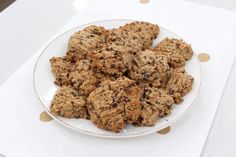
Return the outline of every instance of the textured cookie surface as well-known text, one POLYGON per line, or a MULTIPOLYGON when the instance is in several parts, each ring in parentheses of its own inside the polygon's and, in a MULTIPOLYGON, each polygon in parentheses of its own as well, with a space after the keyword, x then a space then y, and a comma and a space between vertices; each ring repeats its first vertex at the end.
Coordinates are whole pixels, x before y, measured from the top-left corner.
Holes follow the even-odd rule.
POLYGON ((161 54, 169 58, 169 62, 171 67, 176 68, 183 67, 185 64, 187 60, 191 59, 192 55, 193 55, 193 51, 190 45, 183 41, 183 40, 171 38, 167 38, 163 40, 156 46, 155 50, 156 50, 158 54, 161 54))
POLYGON ((147 49, 148 50, 138 52, 134 58, 132 66, 132 69, 130 73, 130 76, 132 79, 139 80, 153 81, 154 80, 162 77, 166 72, 170 70, 170 67, 169 67, 167 58, 165 56, 157 55, 154 51, 147 49))
POLYGON ((50 112, 56 115, 68 118, 83 118, 88 119, 89 117, 86 106, 86 101, 84 98, 84 97, 78 95, 77 91, 76 91, 71 88, 64 86, 57 91, 51 103, 50 112))
POLYGON ((167 94, 164 90, 150 87, 145 85, 144 88, 143 94, 141 99, 143 103, 143 107, 141 111, 141 114, 138 120, 135 124, 141 126, 154 126, 158 119, 167 115, 170 114, 172 105, 174 104, 174 101, 172 97, 167 94))
POLYGON ((120 27, 121 28, 116 29, 112 29, 109 34, 108 41, 114 42, 125 47, 127 47, 131 48, 132 52, 136 52, 147 49, 148 48, 152 45, 153 40, 156 38, 159 33, 159 29, 158 25, 153 24, 145 22, 133 22, 120 27))
POLYGON ((108 36, 108 31, 104 28, 100 26, 97 26, 93 25, 88 27, 87 27, 84 29, 75 33, 71 37, 69 40, 68 45, 67 58, 72 62, 77 60, 78 59, 86 59, 86 56, 92 51, 99 48, 100 46, 106 42, 107 34, 108 36))
POLYGON ((54 75, 56 80, 55 79, 54 83, 60 86, 64 85, 68 85, 69 83, 69 79, 68 77, 70 73, 72 68, 72 64, 65 59, 66 58, 58 57, 54 57, 50 59, 51 66, 51 70, 54 75))
POLYGON ((142 105, 140 101, 141 94, 141 90, 136 84, 135 86, 135 81, 129 79, 125 77, 121 77, 114 81, 108 81, 104 82, 101 86, 97 88, 89 95, 88 100, 88 108, 90 117, 94 124, 103 129, 110 130, 115 132, 119 132, 123 128, 125 128, 126 122, 131 123, 137 120, 140 114, 141 109, 142 105))
POLYGON ((174 99, 177 104, 182 102, 183 100, 183 96, 184 96, 189 93, 192 89, 192 85, 194 80, 194 78, 186 73, 184 69, 185 68, 181 68, 173 70, 172 74, 169 81, 168 82, 166 86, 166 90, 174 99))
POLYGON ((120 76, 128 70, 131 65, 132 55, 129 49, 126 48, 113 43, 109 45, 107 45, 96 51, 91 55, 92 65, 94 69, 94 70, 110 75, 116 76, 120 76))

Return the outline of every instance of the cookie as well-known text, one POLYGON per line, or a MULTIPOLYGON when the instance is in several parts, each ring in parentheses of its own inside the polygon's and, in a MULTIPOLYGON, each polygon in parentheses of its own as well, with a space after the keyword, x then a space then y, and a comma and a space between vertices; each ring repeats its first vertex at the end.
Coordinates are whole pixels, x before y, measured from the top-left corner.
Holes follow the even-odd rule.
POLYGON ((164 56, 158 55, 157 56, 155 52, 149 49, 144 50, 146 51, 141 51, 136 54, 134 58, 132 64, 133 62, 132 67, 130 73, 130 78, 137 80, 151 81, 160 79, 160 80, 166 75, 164 74, 170 70, 170 69, 167 58, 164 56))
POLYGON ((134 22, 127 24, 117 29, 113 29, 109 31, 108 41, 111 42, 131 48, 131 49, 133 53, 144 50, 144 49, 149 48, 152 44, 153 40, 156 38, 159 33, 159 29, 158 25, 150 24, 152 23, 142 22, 134 22))
POLYGON ((82 30, 77 32, 73 35, 70 38, 68 44, 68 49, 66 57, 72 62, 76 62, 77 59, 86 59, 87 55, 92 51, 99 48, 100 46, 106 42, 106 39, 108 35, 108 31, 104 28, 100 26, 91 25, 82 30))
POLYGON ((56 79, 54 82, 56 84, 60 86, 62 86, 69 85, 70 81, 69 83, 69 78, 68 78, 71 71, 72 65, 71 63, 67 61, 64 57, 54 57, 50 59, 51 66, 51 70, 54 75, 56 79))
POLYGON ((168 59, 169 57, 169 63, 171 67, 176 68, 183 67, 185 64, 187 60, 191 59, 192 55, 193 55, 193 51, 190 45, 183 41, 183 40, 171 38, 167 38, 163 40, 153 49, 159 54, 166 56, 168 59))
POLYGON ((120 46, 122 47, 129 48, 133 54, 136 52, 140 51, 144 49, 145 49, 145 47, 142 40, 140 36, 135 33, 130 31, 126 31, 120 28, 116 29, 113 29, 109 31, 108 41, 111 43, 115 43, 115 44, 120 46))
POLYGON ((186 73, 184 69, 185 68, 177 68, 179 69, 174 69, 168 82, 166 85, 166 90, 173 98, 175 102, 176 103, 178 104, 182 102, 183 100, 183 98, 182 97, 189 93, 192 89, 192 85, 194 80, 194 78, 186 73))
POLYGON ((151 126, 155 125, 158 119, 167 115, 170 114, 172 105, 174 104, 174 102, 173 98, 166 93, 167 92, 161 89, 153 88, 152 88, 146 85, 144 85, 144 89, 143 94, 141 99, 143 104, 143 108, 142 108, 140 117, 139 118, 135 123, 135 125, 142 126, 151 126))
POLYGON ((103 129, 118 132, 126 126, 126 122, 131 123, 137 120, 139 116, 141 109, 142 105, 139 101, 142 93, 139 87, 135 85, 135 81, 129 79, 125 77, 121 77, 114 81, 107 81, 101 84, 101 86, 97 88, 92 92, 90 94, 88 98, 88 109, 90 117, 94 124, 103 129))
POLYGON ((144 49, 149 48, 152 44, 153 40, 156 38, 159 33, 160 30, 158 25, 149 23, 147 22, 138 21, 134 22, 126 24, 120 28, 126 31, 135 33, 141 39, 143 46, 144 49))
POLYGON ((52 100, 50 108, 50 112, 58 116, 60 116, 68 118, 81 118, 88 119, 89 117, 86 106, 86 101, 84 98, 84 97, 78 95, 78 92, 73 89, 69 87, 63 86, 57 91, 52 100))
POLYGON ((88 96, 92 90, 93 91, 96 87, 97 85, 99 80, 98 80, 94 74, 94 73, 90 68, 90 62, 87 60, 78 60, 74 66, 73 65, 72 71, 69 75, 69 79, 72 87, 80 93, 80 95, 88 96))
POLYGON ((113 43, 109 45, 103 45, 105 46, 98 50, 93 53, 92 54, 90 58, 92 60, 91 65, 96 72, 99 72, 107 74, 113 76, 119 77, 127 71, 131 66, 132 54, 131 54, 129 49, 127 48, 122 47, 113 43))

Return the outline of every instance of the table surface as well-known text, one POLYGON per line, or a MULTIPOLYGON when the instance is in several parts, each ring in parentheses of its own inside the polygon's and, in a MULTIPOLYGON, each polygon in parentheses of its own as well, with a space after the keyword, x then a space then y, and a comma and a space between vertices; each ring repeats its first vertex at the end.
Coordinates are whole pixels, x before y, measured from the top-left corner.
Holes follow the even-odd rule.
MULTIPOLYGON (((1 44, 0 53, 0 85, 6 81, 15 70, 34 54, 46 41, 60 29, 62 25, 75 15, 76 11, 73 7, 74 0, 61 1, 53 0, 46 1, 36 0, 32 1, 28 0, 18 0, 2 12, 0 14, 0 46, 1 44), (56 12, 60 10, 65 10, 62 12, 56 12), (50 11, 53 6, 54 11, 50 11), (47 23, 47 27, 42 24, 47 23)), ((214 121, 202 152, 202 157, 207 157, 212 156, 216 157, 220 156, 235 157, 236 155, 236 116, 235 112, 236 108, 235 104, 236 100, 235 94, 236 85, 233 80, 236 80, 236 62, 234 64, 223 95, 214 121)), ((235 0, 191 0, 191 1, 202 4, 229 10, 236 11, 236 4, 235 0)))

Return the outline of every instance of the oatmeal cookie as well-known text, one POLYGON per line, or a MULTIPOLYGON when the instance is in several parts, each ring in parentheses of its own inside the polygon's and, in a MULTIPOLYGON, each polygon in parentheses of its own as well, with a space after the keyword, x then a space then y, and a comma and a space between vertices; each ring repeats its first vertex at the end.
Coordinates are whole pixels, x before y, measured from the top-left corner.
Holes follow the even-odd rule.
POLYGON ((148 85, 149 86, 153 88, 159 88, 163 89, 165 88, 168 81, 169 81, 172 74, 173 69, 170 69, 170 70, 162 74, 161 77, 157 78, 152 81, 144 81, 142 80, 137 82, 142 84, 143 84, 143 83, 148 85))
POLYGON ((134 53, 143 50, 145 46, 144 45, 142 40, 141 37, 133 32, 126 31, 120 28, 116 29, 113 29, 109 31, 108 41, 115 44, 120 46, 122 47, 129 48, 131 49, 131 53, 134 53))
POLYGON ((193 51, 190 45, 183 41, 183 40, 171 38, 167 38, 163 40, 156 46, 155 51, 159 54, 161 54, 168 57, 170 60, 169 64, 170 64, 171 67, 176 68, 183 67, 185 64, 187 60, 191 59, 192 55, 193 55, 193 51))
POLYGON ((103 48, 98 50, 93 53, 92 54, 90 58, 91 58, 92 62, 91 64, 93 68, 96 72, 101 72, 109 75, 116 76, 122 76, 122 74, 126 72, 131 66, 132 54, 131 54, 129 49, 127 48, 125 48, 115 44, 116 43, 113 43, 109 45, 104 45, 104 47, 103 48))
POLYGON ((99 81, 97 77, 95 75, 93 71, 91 70, 90 63, 88 60, 78 60, 74 65, 72 69, 72 71, 69 76, 69 79, 73 88, 78 91, 81 95, 88 96, 92 90, 93 91, 95 89, 99 81))
POLYGON ((170 70, 170 69, 167 58, 164 56, 158 55, 153 51, 149 49, 147 49, 144 51, 138 52, 135 56, 134 58, 132 67, 130 73, 130 77, 133 79, 138 80, 151 81, 160 79, 166 75, 164 74, 170 70))
POLYGON ((72 87, 79 92, 80 95, 88 96, 98 85, 100 83, 105 80, 112 80, 116 79, 111 76, 108 76, 104 74, 100 73, 97 73, 92 70, 91 64, 89 60, 78 60, 73 66, 72 71, 69 76, 69 79, 72 87))
POLYGON ((77 32, 73 35, 70 37, 68 45, 67 58, 73 62, 74 62, 78 59, 86 59, 87 54, 88 54, 92 51, 99 48, 101 44, 104 44, 108 35, 108 31, 104 28, 100 26, 90 25, 92 26, 86 27, 86 28, 82 30, 77 32))
POLYGON ((152 41, 156 38, 159 33, 159 26, 155 24, 147 23, 149 22, 143 22, 137 21, 135 22, 131 22, 133 23, 126 24, 123 26, 121 28, 126 31, 131 32, 132 32, 138 35, 141 40, 144 47, 144 49, 148 48, 152 45, 152 41))
POLYGON ((69 78, 68 78, 71 71, 72 66, 73 65, 64 58, 60 57, 54 57, 50 59, 52 73, 53 73, 56 79, 54 82, 56 84, 60 86, 67 85, 69 85, 69 78))
POLYGON ((90 94, 88 98, 88 109, 90 117, 94 124, 100 128, 116 132, 118 132, 126 126, 126 122, 131 123, 137 120, 140 114, 140 111, 142 106, 140 102, 141 93, 141 89, 135 85, 135 81, 129 79, 124 77, 121 77, 114 81, 108 81, 104 82, 101 86, 97 88, 92 92, 90 94))
POLYGON ((63 86, 56 92, 51 103, 50 112, 56 115, 68 118, 83 118, 88 119, 89 117, 86 106, 86 101, 84 98, 84 97, 78 95, 78 92, 69 87, 63 86))
POLYGON ((142 108, 140 117, 139 118, 135 123, 135 125, 142 126, 154 126, 158 119, 167 115, 170 114, 172 105, 174 104, 174 102, 173 98, 168 95, 164 90, 155 88, 152 88, 146 85, 144 85, 144 89, 143 94, 141 99, 143 104, 143 108, 142 108))
POLYGON ((174 69, 171 75, 170 79, 166 85, 166 90, 173 98, 175 102, 176 103, 178 104, 182 102, 183 100, 183 98, 182 97, 189 93, 192 89, 192 85, 194 80, 194 78, 186 73, 184 69, 185 68, 177 68, 179 69, 174 69))
POLYGON ((154 39, 155 39, 159 32, 159 27, 156 25, 145 22, 134 22, 127 24, 117 29, 113 29, 109 31, 108 41, 117 43, 117 44, 125 46, 123 47, 127 47, 131 48, 132 52, 135 53, 135 52, 143 50, 150 47, 151 46, 154 39))

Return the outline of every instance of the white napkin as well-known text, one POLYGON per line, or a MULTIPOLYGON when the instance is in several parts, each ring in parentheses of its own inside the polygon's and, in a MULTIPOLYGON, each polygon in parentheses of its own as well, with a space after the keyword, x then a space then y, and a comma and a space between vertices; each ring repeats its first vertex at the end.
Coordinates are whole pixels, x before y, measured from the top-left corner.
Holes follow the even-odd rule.
POLYGON ((202 85, 199 96, 192 108, 184 117, 171 126, 171 132, 165 135, 153 134, 146 136, 132 139, 116 140, 97 138, 75 132, 62 126, 58 122, 54 121, 45 123, 39 120, 39 115, 43 110, 34 92, 32 80, 33 68, 36 60, 41 51, 40 50, 11 76, 1 87, 0 94, 0 153, 8 157, 49 157, 54 156, 61 157, 68 156, 72 157, 83 156, 97 156, 106 157, 134 156, 139 157, 143 156, 192 157, 199 156, 210 128, 212 122, 234 59, 236 47, 233 43, 236 38, 236 33, 232 31, 236 28, 236 14, 228 11, 207 7, 192 3, 183 1, 157 0, 144 5, 139 3, 138 0, 108 1, 102 0, 98 1, 92 0, 87 5, 85 10, 79 12, 77 16, 66 25, 60 32, 62 32, 70 28, 83 23, 105 19, 120 18, 143 20, 156 23, 175 32, 185 40, 191 44, 197 54, 201 52, 206 52, 210 54, 211 58, 208 62, 202 64, 202 85))

